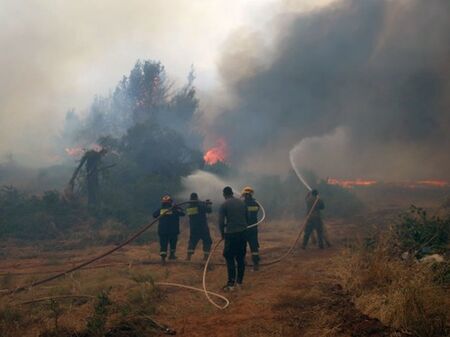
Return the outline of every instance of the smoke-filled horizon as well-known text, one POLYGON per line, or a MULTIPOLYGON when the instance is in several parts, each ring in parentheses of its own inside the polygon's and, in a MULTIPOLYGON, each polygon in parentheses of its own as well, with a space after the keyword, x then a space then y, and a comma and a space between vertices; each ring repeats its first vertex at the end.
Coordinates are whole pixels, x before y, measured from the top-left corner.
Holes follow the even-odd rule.
POLYGON ((405 1, 373 0, 368 1, 344 0, 316 11, 305 13, 287 13, 279 15, 273 25, 273 36, 269 44, 259 32, 232 37, 228 43, 229 49, 223 54, 220 69, 227 95, 232 98, 228 106, 213 122, 213 135, 227 140, 232 162, 245 168, 262 172, 285 172, 289 167, 289 152, 292 148, 295 165, 314 171, 321 177, 333 176, 350 178, 367 177, 388 181, 431 178, 450 179, 450 66, 450 3, 445 0, 422 1, 418 0, 405 1))
POLYGON ((61 130, 62 120, 68 109, 75 108, 78 116, 84 107, 79 101, 91 102, 94 94, 106 95, 105 90, 95 90, 105 85, 111 90, 134 62, 150 53, 153 60, 161 60, 166 67, 169 81, 176 79, 175 88, 182 86, 179 76, 186 77, 191 63, 195 64, 197 76, 194 86, 200 84, 198 128, 204 132, 206 147, 222 144, 231 165, 245 172, 285 174, 290 170, 289 153, 298 168, 314 171, 319 177, 368 178, 383 180, 450 179, 449 149, 450 103, 450 44, 450 4, 444 0, 418 1, 392 0, 320 0, 321 7, 306 11, 316 1, 297 0, 253 2, 232 6, 218 0, 210 6, 195 2, 190 6, 184 3, 175 11, 156 0, 145 5, 154 9, 150 17, 159 13, 152 24, 140 8, 140 0, 135 0, 124 13, 119 2, 97 16, 84 4, 58 5, 60 18, 52 13, 53 7, 7 3, 0 17, 7 24, 0 37, 9 50, 0 57, 0 65, 9 72, 0 81, 0 123, 1 127, 0 162, 22 155, 30 163, 56 163, 65 143, 55 141, 61 130), (203 34, 227 7, 237 15, 235 22, 219 24, 216 31, 203 34), (261 23, 239 28, 249 11, 261 23), (220 74, 215 91, 203 85, 216 73, 220 74), (179 49, 187 45, 193 60, 177 57, 179 49), (212 15, 190 25, 191 19, 203 11, 212 15), (105 30, 101 28, 114 24, 119 16, 127 23, 105 30), (194 42, 168 43, 184 37, 192 38, 194 42), (9 14, 14 12, 24 25, 18 26, 9 14), (116 72, 106 69, 116 62, 122 70, 116 72), (62 19, 66 15, 72 23, 62 28, 62 19), (128 56, 112 56, 118 48, 128 56), (209 38, 215 40, 212 48, 206 47, 209 38), (219 60, 217 70, 213 70, 217 56, 219 60), (79 16, 86 16, 80 23, 75 22, 79 16), (93 70, 100 59, 103 66, 93 70), (19 35, 25 43, 17 43, 19 35), (172 28, 171 20, 178 21, 172 28))
POLYGON ((258 25, 264 8, 272 5, 277 0, 238 0, 234 1, 220 0, 176 0, 172 1, 156 0, 133 0, 125 2, 118 0, 78 1, 43 1, 0 0, 0 20, 2 27, 0 34, 1 49, 0 58, 0 163, 10 153, 17 161, 29 166, 39 166, 57 163, 58 141, 66 112, 74 108, 78 114, 85 114, 96 95, 107 96, 138 59, 149 59, 162 62, 166 68, 170 79, 177 86, 182 86, 193 63, 197 74, 196 85, 199 90, 206 90, 217 85, 216 60, 223 42, 231 31, 245 25, 258 25), (227 18, 222 17, 227 12, 227 18))

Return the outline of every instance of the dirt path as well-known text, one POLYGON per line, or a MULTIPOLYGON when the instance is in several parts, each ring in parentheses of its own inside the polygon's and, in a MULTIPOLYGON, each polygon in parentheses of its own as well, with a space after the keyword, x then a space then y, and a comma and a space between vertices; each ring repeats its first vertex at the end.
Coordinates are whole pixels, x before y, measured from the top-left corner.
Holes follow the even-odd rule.
MULTIPOLYGON (((366 337, 397 336, 379 322, 361 314, 353 305, 347 295, 340 289, 335 274, 331 271, 336 267, 339 248, 322 250, 312 247, 306 250, 298 250, 280 263, 262 268, 257 273, 247 269, 243 289, 225 295, 232 302, 227 310, 218 310, 210 304, 202 293, 176 288, 162 288, 163 298, 155 303, 156 311, 155 320, 166 324, 177 331, 177 336, 202 337, 311 336, 345 336, 366 337)), ((112 287, 117 298, 126 297, 134 273, 147 273, 156 281, 175 282, 201 288, 202 266, 189 264, 170 264, 166 266, 135 264, 147 259, 157 261, 157 243, 150 246, 130 246, 102 262, 113 264, 109 268, 82 271, 72 279, 61 280, 51 285, 48 291, 44 287, 37 289, 35 294, 23 294, 23 298, 44 296, 49 291, 94 293, 103 287, 112 287)), ((0 269, 4 272, 32 272, 62 268, 105 250, 105 247, 93 247, 92 250, 75 251, 51 256, 51 260, 39 256, 12 258, 0 262, 0 269)), ((295 229, 293 225, 286 224, 282 226, 263 228, 261 237, 264 244, 262 257, 267 261, 281 255, 294 240, 295 229)), ((207 274, 208 288, 219 293, 226 280, 226 266, 216 266, 207 274)), ((332 237, 344 240, 349 232, 353 232, 351 225, 336 224, 330 228, 332 237)), ((31 276, 18 275, 9 281, 13 287, 28 282, 31 276)), ((79 317, 75 326, 82 326, 82 320, 87 312, 81 311, 67 319, 67 323, 74 322, 75 317, 79 317)), ((179 248, 180 259, 185 251, 184 239, 179 248)), ((222 262, 221 253, 217 252, 213 261, 222 262)))
MULTIPOLYGON (((341 288, 331 270, 336 264, 336 256, 340 251, 334 248, 322 251, 314 248, 304 251, 296 251, 294 255, 282 262, 273 266, 263 268, 258 272, 247 272, 243 289, 227 295, 231 302, 229 309, 221 311, 210 306, 201 295, 189 294, 183 290, 171 289, 166 291, 168 295, 165 302, 161 305, 157 318, 170 324, 177 332, 177 336, 205 337, 308 336, 329 336, 376 337, 401 336, 403 335, 390 329, 377 320, 364 315, 355 308, 349 297, 341 288)), ((209 289, 217 292, 225 280, 225 267, 219 267, 209 274, 209 289)))

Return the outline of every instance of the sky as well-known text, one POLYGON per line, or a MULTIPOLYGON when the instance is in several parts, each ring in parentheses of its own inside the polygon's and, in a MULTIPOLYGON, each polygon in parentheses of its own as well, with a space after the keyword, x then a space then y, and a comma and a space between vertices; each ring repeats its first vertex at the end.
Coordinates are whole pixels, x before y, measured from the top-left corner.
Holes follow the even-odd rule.
POLYGON ((170 78, 180 85, 184 82, 193 63, 197 77, 196 84, 199 92, 213 91, 220 86, 220 75, 217 69, 217 64, 230 36, 242 30, 266 30, 269 36, 272 19, 281 11, 309 11, 328 3, 332 0, 134 0, 127 1, 117 0, 76 1, 68 0, 0 0, 0 44, 2 48, 0 55, 0 163, 7 153, 13 153, 18 160, 26 158, 30 165, 43 165, 52 163, 56 139, 66 112, 72 108, 81 113, 86 110, 95 95, 107 95, 115 86, 122 76, 128 74, 137 59, 147 59, 160 60, 165 66, 170 78))

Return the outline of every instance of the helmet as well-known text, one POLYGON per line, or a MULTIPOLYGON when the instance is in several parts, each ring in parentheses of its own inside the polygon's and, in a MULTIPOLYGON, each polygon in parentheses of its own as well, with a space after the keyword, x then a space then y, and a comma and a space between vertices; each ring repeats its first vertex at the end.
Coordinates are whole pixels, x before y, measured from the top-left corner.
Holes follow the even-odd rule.
POLYGON ((247 186, 242 190, 241 195, 248 194, 252 195, 254 192, 253 188, 249 186, 247 186))
POLYGON ((161 199, 162 203, 171 203, 172 201, 172 199, 170 195, 164 195, 161 199))

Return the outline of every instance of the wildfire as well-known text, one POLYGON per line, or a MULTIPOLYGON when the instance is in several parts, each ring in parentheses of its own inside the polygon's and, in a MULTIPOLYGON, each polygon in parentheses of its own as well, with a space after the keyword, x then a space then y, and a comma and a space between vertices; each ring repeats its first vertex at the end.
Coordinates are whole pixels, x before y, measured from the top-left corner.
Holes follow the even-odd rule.
MULTIPOLYGON (((385 185, 390 186, 394 186, 402 188, 407 188, 411 189, 424 187, 439 188, 445 188, 450 187, 450 182, 443 180, 433 180, 423 180, 404 182, 398 182, 384 183, 385 185)), ((348 179, 344 179, 328 178, 327 183, 331 185, 336 185, 340 186, 344 188, 365 187, 371 186, 377 184, 381 184, 375 180, 369 180, 360 178, 352 180, 348 179)))
POLYGON ((205 163, 210 164, 208 165, 213 165, 219 162, 226 162, 226 161, 228 157, 228 146, 225 140, 223 139, 219 139, 216 144, 216 146, 206 151, 203 158, 204 158, 205 163))
POLYGON ((429 187, 433 187, 442 188, 449 187, 450 185, 447 181, 443 180, 421 180, 411 184, 413 188, 423 186, 429 187))
POLYGON ((80 157, 84 154, 85 150, 84 148, 78 147, 75 147, 71 148, 66 148, 65 151, 69 156, 74 157, 80 157))
POLYGON ((378 182, 375 180, 368 180, 357 178, 359 179, 352 180, 346 179, 342 179, 328 178, 327 183, 331 185, 337 185, 346 188, 352 188, 356 186, 370 186, 375 184, 378 182))
POLYGON ((79 146, 75 147, 67 148, 65 150, 66 154, 72 157, 80 157, 88 150, 93 150, 98 152, 102 150, 103 148, 102 146, 96 143, 92 143, 87 148, 79 146))

